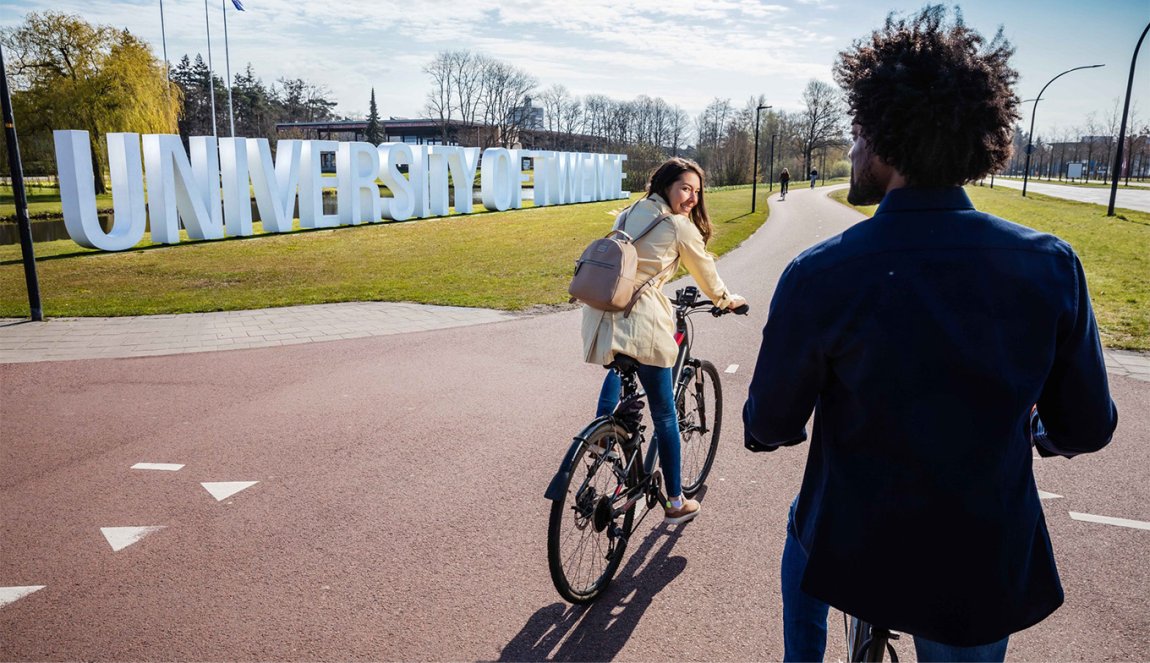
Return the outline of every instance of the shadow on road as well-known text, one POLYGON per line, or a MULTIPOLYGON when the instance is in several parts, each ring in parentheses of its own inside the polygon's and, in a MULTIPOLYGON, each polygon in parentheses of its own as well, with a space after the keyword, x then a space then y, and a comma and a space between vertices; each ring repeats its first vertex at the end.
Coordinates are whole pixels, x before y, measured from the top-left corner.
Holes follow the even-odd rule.
MULTIPOLYGON (((503 649, 499 661, 536 661, 543 660, 566 661, 611 660, 621 651, 656 595, 684 570, 687 563, 685 557, 670 554, 684 526, 673 527, 660 524, 645 537, 638 547, 630 551, 628 560, 605 593, 594 603, 588 606, 574 606, 559 602, 546 606, 532 615, 522 629, 503 649)), ((661 515, 657 510, 652 517, 661 515)))

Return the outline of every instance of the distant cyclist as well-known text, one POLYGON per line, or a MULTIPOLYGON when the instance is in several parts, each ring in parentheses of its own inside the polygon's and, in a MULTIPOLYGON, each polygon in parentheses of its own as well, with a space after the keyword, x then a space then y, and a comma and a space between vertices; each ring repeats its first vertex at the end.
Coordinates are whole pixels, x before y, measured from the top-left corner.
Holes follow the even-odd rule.
POLYGON ((789 187, 790 175, 788 168, 783 168, 783 169, 779 176, 781 199, 785 199, 789 187))
MULTIPOLYGON (((665 507, 665 521, 672 524, 687 522, 695 517, 700 509, 699 502, 682 496, 680 437, 672 383, 672 370, 678 353, 672 306, 661 288, 674 274, 679 263, 685 265, 704 293, 720 308, 733 309, 745 304, 745 300, 729 291, 717 273, 714 257, 705 249, 713 231, 704 201, 704 171, 696 162, 674 157, 661 165, 651 176, 645 196, 625 211, 616 222, 629 235, 637 235, 661 214, 668 218, 635 243, 638 260, 638 277, 643 280, 655 277, 655 283, 643 291, 629 314, 606 312, 584 305, 582 328, 585 361, 608 366, 618 354, 628 356, 640 362, 638 376, 649 402, 668 503, 665 507)), ((611 370, 606 376, 598 403, 597 416, 609 415, 619 401, 621 386, 619 376, 611 370)))
POLYGON ((822 660, 826 639, 828 604, 881 627, 913 634, 919 660, 1002 661, 1010 635, 1046 619, 1064 600, 1032 470, 1031 407, 1035 403, 1047 436, 1038 438, 1038 454, 1070 456, 1099 450, 1109 442, 1117 423, 1083 268, 1066 242, 976 210, 961 186, 1001 167, 1010 156, 1013 127, 1019 116, 1011 47, 1000 34, 988 42, 959 20, 950 21, 943 6, 932 6, 908 19, 889 18, 884 28, 841 53, 834 72, 853 113, 850 203, 879 205, 874 216, 800 254, 787 268, 776 288, 744 411, 745 446, 757 452, 805 442, 807 417, 815 413, 806 473, 790 514, 781 567, 785 660, 822 660))

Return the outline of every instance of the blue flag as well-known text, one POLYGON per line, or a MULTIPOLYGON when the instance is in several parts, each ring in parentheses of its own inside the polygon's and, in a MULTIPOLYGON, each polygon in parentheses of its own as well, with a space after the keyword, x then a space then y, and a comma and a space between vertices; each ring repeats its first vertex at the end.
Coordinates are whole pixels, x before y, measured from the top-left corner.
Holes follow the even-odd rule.
POLYGON ((238 11, 245 11, 244 7, 240 0, 231 0, 233 4, 238 11))

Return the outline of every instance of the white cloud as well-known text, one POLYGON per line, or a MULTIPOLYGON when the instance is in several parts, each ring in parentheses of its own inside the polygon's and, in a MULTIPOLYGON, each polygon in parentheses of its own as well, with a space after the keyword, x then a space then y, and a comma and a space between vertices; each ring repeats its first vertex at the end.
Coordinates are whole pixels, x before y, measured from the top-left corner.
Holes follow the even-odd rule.
MULTIPOLYGON (((347 0, 338 4, 281 0, 245 0, 246 12, 239 14, 229 8, 229 45, 233 75, 250 61, 257 75, 269 83, 281 77, 301 78, 330 88, 343 114, 366 113, 370 87, 374 87, 383 115, 418 116, 429 86, 422 67, 442 49, 471 49, 511 62, 539 78, 543 87, 560 82, 576 94, 600 93, 624 100, 643 94, 668 100, 695 115, 715 96, 740 102, 761 92, 777 110, 798 109, 803 86, 810 77, 828 81, 836 53, 881 24, 888 11, 916 10, 922 3, 908 0, 888 7, 828 0, 792 0, 786 4, 738 0, 347 0)), ((20 24, 26 11, 53 10, 79 14, 91 22, 125 27, 153 44, 158 57, 161 52, 159 0, 0 0, 0 26, 20 24)), ((1044 53, 1046 64, 1065 55, 1042 49, 1067 41, 1032 34, 1032 23, 995 0, 967 0, 963 5, 968 23, 988 32, 1003 22, 1019 47, 1020 61, 1032 52, 1044 53)), ((181 3, 164 2, 169 57, 174 60, 184 54, 207 56, 204 8, 201 2, 181 3)), ((210 0, 213 66, 222 76, 224 64, 220 0, 210 0)), ((1085 33, 1086 19, 1063 16, 1057 22, 1075 26, 1074 42, 1101 49, 1115 42, 1103 33, 1085 33)), ((1047 13, 1099 13, 1079 4, 1059 3, 1047 13)), ((1110 63, 1102 75, 1109 76, 1129 55, 1099 59, 1110 63)), ((1107 15, 1098 28, 1116 32, 1122 23, 1107 15)), ((1069 76, 1063 91, 1073 93, 1069 76)), ((1033 78, 1050 78, 1042 69, 1033 78)), ((1119 93, 1106 91, 1103 102, 1119 93)))

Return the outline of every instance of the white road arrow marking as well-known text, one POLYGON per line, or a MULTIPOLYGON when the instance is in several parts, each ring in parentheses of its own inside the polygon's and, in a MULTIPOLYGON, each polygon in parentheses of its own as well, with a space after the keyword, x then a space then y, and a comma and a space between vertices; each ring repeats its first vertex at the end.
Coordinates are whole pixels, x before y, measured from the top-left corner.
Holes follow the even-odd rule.
POLYGON ((221 501, 258 483, 258 481, 234 481, 232 482, 205 482, 200 484, 218 501, 221 501))
POLYGON ((47 586, 39 586, 0 587, 0 607, 4 606, 46 587, 47 586))
POLYGON ((1146 522, 1114 517, 1103 516, 1081 513, 1069 512, 1070 517, 1075 520, 1105 524, 1145 530, 1150 530, 1150 522, 1146 522))
POLYGON ((156 463, 140 462, 132 466, 131 469, 169 471, 178 471, 184 467, 184 464, 156 463))
POLYGON ((732 364, 728 366, 728 367, 725 371, 725 373, 732 374, 736 372, 738 370, 739 366, 738 364, 732 364))
POLYGON ((146 536, 154 532, 164 529, 165 526, 141 526, 139 527, 109 527, 101 528, 101 532, 114 551, 117 552, 137 542, 146 536))
POLYGON ((1062 498, 1062 496, 1057 494, 1046 492, 1038 489, 1038 494, 1041 500, 1049 499, 1062 498))

